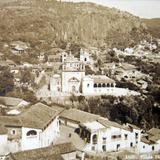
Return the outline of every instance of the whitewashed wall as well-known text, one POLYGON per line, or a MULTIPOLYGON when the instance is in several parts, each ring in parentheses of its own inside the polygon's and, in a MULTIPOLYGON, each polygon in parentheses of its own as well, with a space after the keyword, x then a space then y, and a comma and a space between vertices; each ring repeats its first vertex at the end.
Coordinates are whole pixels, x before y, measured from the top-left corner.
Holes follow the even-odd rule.
POLYGON ((26 150, 38 148, 45 147, 49 146, 51 143, 54 143, 54 140, 58 137, 59 133, 59 120, 57 116, 48 126, 48 127, 43 130, 39 129, 29 128, 22 127, 22 140, 21 147, 22 145, 22 150, 26 150), (37 133, 37 135, 29 136, 26 135, 28 131, 30 131, 31 130, 35 130, 37 133))
POLYGON ((124 149, 135 149, 138 144, 140 143, 140 139, 141 135, 140 130, 135 130, 134 128, 133 132, 132 132, 122 129, 114 127, 110 127, 112 128, 107 128, 104 130, 100 130, 94 133, 92 133, 92 135, 97 134, 98 136, 98 143, 96 145, 92 144, 92 142, 86 146, 85 150, 91 152, 89 151, 94 152, 103 152, 103 148, 102 148, 105 144, 106 148, 106 151, 117 151, 117 147, 118 143, 120 145, 119 150, 124 149), (112 135, 121 135, 121 138, 115 139, 111 139, 112 135), (135 133, 138 133, 138 138, 136 141, 135 137, 135 133), (106 143, 103 143, 103 138, 106 138, 106 143), (128 136, 127 139, 125 139, 125 134, 129 135, 128 136), (92 146, 96 147, 94 151, 92 150, 92 146), (132 146, 131 148, 131 144, 132 142, 132 146), (136 142, 137 140, 137 144, 136 142))
POLYGON ((5 135, 0 135, 0 155, 4 155, 8 150, 7 143, 7 134, 3 134, 5 135))
POLYGON ((87 96, 96 95, 107 95, 120 96, 139 95, 141 94, 135 91, 132 91, 128 89, 124 88, 110 87, 104 87, 106 88, 101 87, 97 87, 96 89, 95 87, 93 93, 84 92, 83 94, 87 96))
POLYGON ((28 128, 22 127, 22 137, 21 146, 21 150, 28 150, 33 149, 40 148, 40 139, 41 139, 40 135, 42 131, 43 130, 32 128, 28 128), (37 132, 37 135, 29 136, 27 136, 27 132, 31 130, 33 130, 37 132))
POLYGON ((68 85, 70 79, 74 77, 79 80, 79 82, 77 86, 76 87, 80 89, 81 82, 83 77, 85 76, 85 72, 62 72, 62 92, 67 93, 69 93, 71 91, 71 87, 73 87, 68 85))

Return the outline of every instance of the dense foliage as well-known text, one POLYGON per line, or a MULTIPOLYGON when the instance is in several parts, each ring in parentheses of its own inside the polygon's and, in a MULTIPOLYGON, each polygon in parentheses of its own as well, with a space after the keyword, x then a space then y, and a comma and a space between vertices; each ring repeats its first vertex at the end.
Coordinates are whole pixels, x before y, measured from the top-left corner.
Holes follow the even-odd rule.
POLYGON ((13 89, 14 85, 13 76, 12 72, 11 74, 9 68, 5 67, 1 67, 0 70, 0 95, 5 95, 6 94, 13 89))

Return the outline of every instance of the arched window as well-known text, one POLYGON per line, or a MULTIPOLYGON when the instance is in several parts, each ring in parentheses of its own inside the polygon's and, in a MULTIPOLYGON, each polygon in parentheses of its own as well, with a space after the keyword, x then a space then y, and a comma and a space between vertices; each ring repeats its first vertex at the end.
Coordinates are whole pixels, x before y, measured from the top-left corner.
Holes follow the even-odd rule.
POLYGON ((96 133, 95 136, 94 134, 92 138, 93 144, 97 144, 97 140, 98 140, 96 133))
POLYGON ((102 85, 102 87, 105 87, 106 86, 104 82, 102 85))
POLYGON ((95 82, 94 87, 97 88, 97 84, 95 82))
POLYGON ((107 85, 108 88, 110 86, 108 82, 107 85))
POLYGON ((101 84, 99 82, 98 87, 101 87, 101 84))
POLYGON ((32 136, 37 135, 37 132, 35 130, 32 130, 28 131, 26 135, 28 136, 32 136))
POLYGON ((111 87, 114 87, 114 85, 115 84, 111 83, 111 87))

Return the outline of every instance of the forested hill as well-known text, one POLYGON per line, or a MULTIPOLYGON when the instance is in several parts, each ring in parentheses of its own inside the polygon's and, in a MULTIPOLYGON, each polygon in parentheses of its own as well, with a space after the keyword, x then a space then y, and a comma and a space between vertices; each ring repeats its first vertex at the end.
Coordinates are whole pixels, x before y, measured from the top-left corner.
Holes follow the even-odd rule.
POLYGON ((13 0, 7 0, 7 3, 2 3, 1 4, 2 0, 0 0, 1 5, 0 8, 0 41, 6 42, 10 42, 14 40, 21 40, 29 43, 33 46, 40 48, 41 46, 41 41, 46 42, 46 48, 55 42, 55 45, 65 41, 88 45, 97 46, 103 46, 104 44, 107 46, 127 46, 140 40, 146 35, 146 31, 145 26, 138 17, 136 17, 126 12, 123 12, 113 8, 109 8, 98 5, 91 3, 72 3, 58 2, 51 0, 13 0))

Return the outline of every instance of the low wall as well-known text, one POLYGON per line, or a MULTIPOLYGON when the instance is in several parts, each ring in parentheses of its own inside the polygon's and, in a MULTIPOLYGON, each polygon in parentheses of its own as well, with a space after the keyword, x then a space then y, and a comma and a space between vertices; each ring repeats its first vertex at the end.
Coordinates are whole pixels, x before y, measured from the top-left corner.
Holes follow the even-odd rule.
POLYGON ((101 88, 103 87, 96 87, 98 88, 94 88, 94 92, 89 94, 85 94, 84 92, 84 96, 93 95, 93 96, 100 95, 106 95, 121 96, 127 96, 134 95, 132 96, 140 95, 140 93, 135 91, 130 90, 126 88, 109 87, 101 88))

